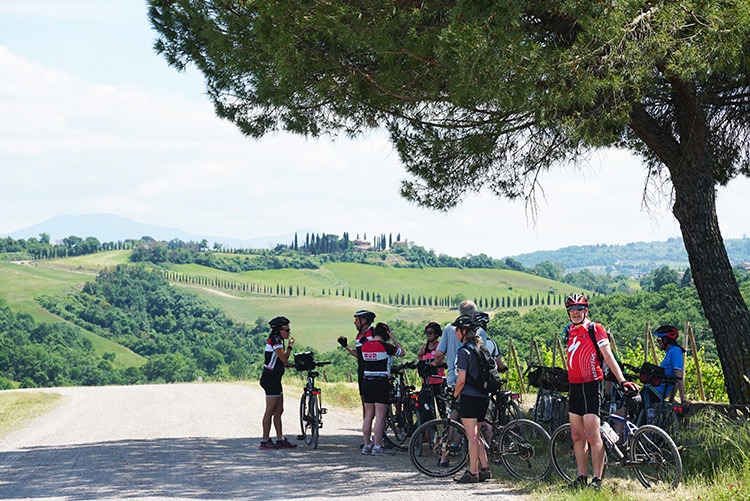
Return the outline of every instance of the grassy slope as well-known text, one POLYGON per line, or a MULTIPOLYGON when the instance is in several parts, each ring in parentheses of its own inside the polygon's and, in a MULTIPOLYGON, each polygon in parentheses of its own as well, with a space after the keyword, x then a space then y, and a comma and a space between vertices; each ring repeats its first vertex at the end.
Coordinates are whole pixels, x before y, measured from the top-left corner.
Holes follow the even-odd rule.
MULTIPOLYGON (((391 322, 397 319, 419 324, 434 320, 442 324, 456 317, 456 311, 437 307, 395 307, 348 297, 348 290, 380 294, 385 298, 397 295, 455 297, 545 297, 548 291, 567 293, 567 285, 523 273, 506 270, 432 268, 421 269, 393 268, 345 263, 330 263, 317 270, 268 270, 247 272, 239 274, 225 272, 197 265, 180 265, 173 268, 181 274, 226 280, 231 282, 264 285, 275 290, 277 284, 295 289, 295 296, 278 296, 247 294, 231 291, 219 291, 204 287, 181 284, 225 310, 238 321, 252 323, 259 317, 269 318, 283 314, 292 320, 293 335, 301 343, 326 352, 338 346, 335 339, 340 335, 351 336, 354 332, 352 313, 363 307, 377 312, 379 321, 391 322), (306 296, 296 296, 296 287, 306 290, 306 296), (347 291, 345 296, 335 294, 337 289, 347 291)), ((40 262, 35 266, 22 266, 0 262, 0 291, 13 309, 28 312, 41 321, 60 321, 35 304, 34 298, 41 294, 74 291, 77 285, 93 278, 100 269, 127 262, 129 251, 111 251, 91 255, 40 262)), ((98 343, 106 341, 94 335, 98 351, 115 351, 110 347, 104 348, 98 343)), ((116 360, 122 363, 123 356, 118 351, 116 360)))
MULTIPOLYGON (((103 260, 93 264, 89 271, 83 267, 80 259, 69 264, 72 259, 62 263, 54 262, 53 268, 48 267, 49 263, 41 263, 37 266, 33 265, 22 265, 4 262, 0 262, 0 294, 13 311, 29 314, 35 321, 52 323, 64 321, 40 306, 34 299, 40 295, 53 294, 64 294, 77 292, 80 285, 95 278, 96 269, 114 262, 123 257, 101 256, 103 260)), ((100 356, 106 352, 115 353, 114 365, 125 367, 144 364, 145 359, 125 347, 84 330, 84 334, 92 343, 96 354, 100 356)))

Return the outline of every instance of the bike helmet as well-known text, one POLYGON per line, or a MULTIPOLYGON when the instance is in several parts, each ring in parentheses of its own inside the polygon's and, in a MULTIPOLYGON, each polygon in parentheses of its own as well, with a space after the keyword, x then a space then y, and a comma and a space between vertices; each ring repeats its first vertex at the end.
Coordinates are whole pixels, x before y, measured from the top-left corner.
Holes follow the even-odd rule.
POLYGON ((435 333, 436 337, 440 337, 442 334, 442 329, 440 325, 436 322, 430 322, 425 326, 424 330, 432 329, 435 333))
POLYGON ((676 327, 669 325, 664 325, 659 327, 658 327, 654 333, 654 335, 660 338, 665 338, 671 341, 676 341, 680 333, 676 327))
POLYGON ((465 315, 461 315, 455 319, 456 320, 450 324, 454 327, 468 330, 475 329, 480 326, 475 320, 475 319, 465 315))
POLYGON ((286 325, 290 325, 290 320, 287 318, 283 316, 278 316, 269 321, 269 323, 270 327, 274 330, 276 330, 286 325))
POLYGON ((364 318, 368 323, 372 323, 376 317, 375 313, 372 312, 368 310, 357 310, 359 311, 355 312, 353 316, 356 317, 364 318))
POLYGON ((490 319, 490 315, 489 314, 485 312, 477 311, 475 314, 475 319, 478 324, 483 328, 486 328, 488 324, 490 319))
POLYGON ((572 294, 565 299, 565 305, 566 309, 577 306, 583 306, 588 308, 588 301, 584 295, 580 294, 572 294))

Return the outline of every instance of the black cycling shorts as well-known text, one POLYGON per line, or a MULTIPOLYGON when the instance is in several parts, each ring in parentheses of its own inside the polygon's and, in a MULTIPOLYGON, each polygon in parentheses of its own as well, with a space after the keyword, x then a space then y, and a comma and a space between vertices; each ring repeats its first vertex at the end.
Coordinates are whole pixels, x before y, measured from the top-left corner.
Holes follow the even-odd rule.
POLYGON ((270 371, 264 370, 261 376, 260 383, 261 387, 264 389, 266 396, 274 397, 275 396, 281 396, 283 392, 280 374, 275 374, 270 371))
POLYGON ((372 378, 364 377, 361 381, 361 395, 364 403, 375 403, 388 404, 389 402, 391 390, 391 384, 388 378, 372 378))
POLYGON ((461 418, 475 418, 479 422, 484 422, 489 405, 489 397, 479 397, 462 394, 460 397, 459 406, 459 414, 461 418))
POLYGON ((568 409, 570 413, 582 416, 588 414, 600 415, 600 409, 602 400, 601 387, 601 381, 593 381, 591 382, 576 384, 570 384, 569 394, 568 409))

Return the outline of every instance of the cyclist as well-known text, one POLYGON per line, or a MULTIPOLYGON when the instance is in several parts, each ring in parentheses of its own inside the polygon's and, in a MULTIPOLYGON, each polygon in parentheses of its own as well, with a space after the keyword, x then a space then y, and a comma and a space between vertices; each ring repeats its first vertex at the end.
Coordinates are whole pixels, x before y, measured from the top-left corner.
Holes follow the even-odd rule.
POLYGON ((286 366, 291 366, 288 361, 291 354, 295 339, 290 337, 290 321, 286 317, 278 316, 269 321, 271 332, 265 347, 263 371, 259 382, 266 395, 266 408, 262 420, 263 436, 259 449, 268 450, 293 448, 298 446, 289 442, 282 433, 283 393, 281 380, 286 366), (270 432, 272 421, 277 434, 276 443, 270 437, 270 432), (284 349, 284 340, 288 340, 288 346, 284 349))
POLYGON ((665 352, 665 356, 660 366, 665 368, 666 375, 676 379, 675 385, 668 385, 664 382, 659 386, 653 387, 645 386, 644 391, 651 391, 650 398, 656 397, 659 401, 664 396, 673 402, 675 395, 678 389, 681 403, 685 405, 692 403, 685 398, 684 379, 685 360, 684 357, 685 349, 677 343, 679 332, 676 327, 669 325, 662 325, 653 333, 657 338, 657 344, 659 348, 665 352))
POLYGON ((478 333, 479 325, 472 316, 460 316, 451 324, 455 329, 455 337, 462 344, 457 353, 456 369, 457 381, 454 390, 454 398, 460 397, 459 414, 463 425, 465 429, 469 452, 469 469, 460 477, 455 477, 455 481, 461 483, 475 483, 487 480, 492 477, 491 471, 488 464, 487 452, 480 439, 480 434, 489 404, 490 394, 475 387, 475 383, 479 378, 479 359, 474 352, 483 347, 483 342, 478 333))
MULTIPOLYGON (((455 365, 457 353, 462 344, 456 337, 455 332, 455 327, 450 323, 444 327, 442 336, 435 352, 434 365, 439 366, 446 362, 448 369, 446 377, 446 382, 449 387, 454 387, 456 383, 456 378, 455 365)), ((470 300, 464 300, 459 305, 459 316, 467 316, 473 319, 477 310, 476 304, 470 300)), ((476 331, 481 338, 484 344, 486 341, 486 331, 479 326, 476 331)))
POLYGON ((565 305, 571 323, 565 329, 567 340, 569 395, 569 417, 571 432, 578 472, 578 476, 569 486, 573 488, 581 488, 588 485, 588 455, 590 449, 593 472, 593 476, 590 487, 600 489, 604 465, 605 451, 600 432, 601 382, 604 377, 598 352, 609 367, 617 383, 627 392, 638 391, 637 386, 630 382, 626 382, 619 365, 616 361, 610 347, 608 336, 602 324, 594 323, 595 345, 589 334, 589 326, 593 322, 588 317, 588 300, 581 294, 572 294, 565 299, 565 305))
POLYGON ((361 394, 364 404, 364 413, 362 431, 365 443, 361 451, 362 455, 383 455, 387 453, 382 445, 382 441, 391 389, 390 376, 391 356, 404 356, 404 351, 401 345, 393 335, 387 324, 379 323, 375 327, 372 337, 363 342, 360 351, 360 357, 363 367, 363 376, 361 384, 361 394), (373 430, 373 419, 375 423, 373 430))
MULTIPOLYGON (((495 341, 487 334, 485 346, 495 361, 499 372, 505 372, 509 369, 502 361, 500 356, 499 347, 495 341)), ((477 311, 475 315, 475 319, 482 329, 487 333, 487 328, 490 318, 489 314, 485 312, 477 311)))
MULTIPOLYGON (((426 377, 424 383, 429 386, 424 391, 420 392, 420 403, 424 409, 427 403, 434 411, 436 402, 439 415, 445 416, 445 403, 440 399, 435 397, 443 394, 443 388, 445 377, 445 370, 441 367, 434 369, 434 375, 430 375, 426 377)), ((420 348, 417 355, 418 359, 430 363, 434 360, 439 341, 442 334, 442 329, 437 322, 429 322, 425 327, 424 332, 426 341, 420 348)), ((425 421, 432 418, 432 416, 425 416, 425 421)))
MULTIPOLYGON (((364 366, 361 357, 361 350, 364 342, 372 338, 373 332, 372 324, 377 316, 372 311, 362 309, 354 312, 354 324, 357 330, 357 334, 354 347, 349 346, 346 336, 340 336, 338 339, 339 344, 351 355, 357 359, 358 367, 358 382, 360 397, 362 394, 362 385, 364 366)), ((364 418, 364 401, 361 396, 363 416, 364 418)))

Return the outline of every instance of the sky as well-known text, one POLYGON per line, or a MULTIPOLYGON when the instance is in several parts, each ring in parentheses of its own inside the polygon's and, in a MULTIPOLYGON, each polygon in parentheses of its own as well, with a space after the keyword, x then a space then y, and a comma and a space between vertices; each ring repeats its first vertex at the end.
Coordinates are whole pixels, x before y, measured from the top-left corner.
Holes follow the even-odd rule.
MULTIPOLYGON (((384 134, 375 130, 358 139, 312 140, 282 133, 257 140, 245 137, 230 123, 215 116, 200 73, 192 68, 180 74, 152 49, 156 34, 148 22, 145 0, 0 0, 0 234, 14 232, 59 215, 110 213, 151 224, 177 228, 193 234, 249 238, 309 231, 355 235, 397 234, 428 249, 454 256, 485 254, 496 258, 575 245, 608 244, 664 240, 681 235, 666 200, 646 210, 641 203, 647 174, 640 160, 622 151, 595 152, 587 164, 557 168, 542 177, 545 195, 533 220, 522 201, 501 200, 486 192, 470 196, 449 213, 431 212, 399 197, 400 181, 409 177, 384 134)), ((747 232, 750 180, 738 179, 718 192, 717 209, 723 238, 742 238, 747 232)))

